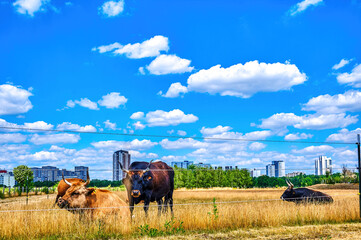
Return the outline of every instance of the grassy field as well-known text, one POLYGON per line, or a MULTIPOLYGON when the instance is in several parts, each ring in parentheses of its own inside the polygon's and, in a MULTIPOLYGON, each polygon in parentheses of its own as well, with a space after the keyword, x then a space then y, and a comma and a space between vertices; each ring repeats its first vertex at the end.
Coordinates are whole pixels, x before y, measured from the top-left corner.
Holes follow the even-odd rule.
MULTIPOLYGON (((279 199, 284 189, 213 189, 181 190, 175 191, 174 197, 175 209, 175 219, 171 220, 170 214, 157 218, 157 207, 150 207, 150 215, 148 219, 144 219, 144 210, 140 207, 135 209, 135 220, 132 224, 122 221, 115 216, 109 216, 105 219, 92 221, 88 220, 79 220, 78 216, 66 211, 60 211, 52 207, 55 195, 50 195, 49 200, 43 196, 35 196, 31 198, 28 206, 24 205, 24 198, 17 202, 4 202, 0 204, 0 210, 52 209, 56 211, 20 212, 0 212, 0 238, 18 238, 22 239, 37 238, 49 238, 76 239, 92 238, 96 239, 119 238, 162 237, 167 238, 174 234, 178 238, 205 238, 206 234, 210 238, 238 238, 243 237, 251 239, 255 236, 266 236, 262 239, 314 239, 317 234, 324 239, 342 239, 337 230, 343 226, 345 231, 355 232, 354 223, 360 230, 361 224, 355 222, 359 222, 359 206, 357 190, 351 189, 328 189, 322 190, 334 197, 335 202, 331 204, 317 205, 312 204, 306 205, 297 205, 293 203, 283 202, 279 199), (320 234, 327 225, 335 231, 329 231, 325 234, 320 234), (289 236, 291 231, 296 231, 295 238, 289 236), (212 203, 214 197, 217 204, 212 203), (301 227, 303 225, 313 225, 301 227), (298 230, 288 230, 293 228, 298 230)), ((121 198, 125 200, 125 192, 117 192, 121 198)))

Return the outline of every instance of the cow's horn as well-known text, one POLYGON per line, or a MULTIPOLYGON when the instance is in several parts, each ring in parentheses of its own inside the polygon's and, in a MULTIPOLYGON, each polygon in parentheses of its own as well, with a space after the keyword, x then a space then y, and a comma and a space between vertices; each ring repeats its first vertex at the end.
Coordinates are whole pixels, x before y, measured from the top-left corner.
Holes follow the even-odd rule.
POLYGON ((153 158, 149 163, 147 168, 144 170, 143 169, 143 173, 144 173, 150 170, 149 168, 151 164, 154 160, 153 158))
POLYGON ((70 186, 73 184, 69 182, 64 178, 64 174, 62 171, 62 178, 64 182, 70 186))
POLYGON ((118 162, 122 171, 128 173, 129 173, 129 170, 124 169, 120 161, 118 159, 118 162))
POLYGON ((87 179, 84 185, 85 186, 86 186, 90 183, 89 170, 87 170, 87 179))
POLYGON ((294 186, 290 180, 290 183, 291 187, 295 187, 294 186))

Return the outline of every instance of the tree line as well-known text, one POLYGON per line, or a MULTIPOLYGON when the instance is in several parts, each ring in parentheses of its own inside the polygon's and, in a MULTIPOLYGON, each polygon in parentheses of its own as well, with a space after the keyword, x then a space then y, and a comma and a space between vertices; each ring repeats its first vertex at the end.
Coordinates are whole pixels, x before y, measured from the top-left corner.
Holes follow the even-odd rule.
MULTIPOLYGON (((199 188, 226 187, 239 188, 256 188, 279 187, 287 186, 286 179, 290 180, 294 185, 296 187, 303 187, 323 183, 327 184, 342 183, 358 183, 358 174, 352 172, 344 168, 341 173, 329 174, 327 171, 326 175, 319 176, 302 174, 291 178, 282 177, 278 178, 274 177, 269 177, 264 175, 252 178, 248 169, 243 169, 226 170, 218 169, 197 167, 193 165, 188 168, 189 169, 174 168, 175 174, 174 184, 176 189, 179 188, 188 188, 186 189, 199 188)), ((35 187, 57 187, 58 182, 45 181, 43 182, 33 182, 33 175, 31 169, 23 165, 14 169, 14 175, 17 182, 17 186, 22 187, 26 187, 26 189, 31 189, 35 187)), ((122 181, 116 181, 92 179, 89 185, 91 187, 118 187, 122 185, 122 181)))

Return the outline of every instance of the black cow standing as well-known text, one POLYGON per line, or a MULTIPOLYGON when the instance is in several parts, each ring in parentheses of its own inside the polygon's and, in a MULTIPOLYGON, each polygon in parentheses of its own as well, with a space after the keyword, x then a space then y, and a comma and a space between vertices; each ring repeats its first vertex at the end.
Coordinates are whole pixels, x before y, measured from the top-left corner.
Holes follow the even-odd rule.
POLYGON ((304 203, 308 202, 315 203, 331 203, 333 202, 333 198, 329 195, 321 192, 306 188, 300 188, 294 189, 294 185, 286 180, 286 182, 288 185, 288 187, 283 194, 282 193, 281 199, 285 201, 289 201, 297 203, 304 203))
POLYGON ((147 214, 150 202, 156 201, 158 204, 158 215, 160 215, 162 210, 162 204, 163 206, 163 212, 167 211, 168 203, 173 217, 173 202, 174 180, 174 170, 165 163, 160 161, 149 163, 145 162, 133 162, 130 166, 128 170, 123 168, 122 164, 119 162, 121 170, 127 173, 126 177, 122 180, 127 190, 131 215, 133 215, 134 205, 144 201, 144 210, 147 217, 147 214))

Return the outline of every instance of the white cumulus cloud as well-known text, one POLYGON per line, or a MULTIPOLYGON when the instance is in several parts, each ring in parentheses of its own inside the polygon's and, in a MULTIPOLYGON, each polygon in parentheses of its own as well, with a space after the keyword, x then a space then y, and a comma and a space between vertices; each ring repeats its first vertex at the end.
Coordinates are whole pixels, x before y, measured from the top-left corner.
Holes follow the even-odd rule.
POLYGON ((141 130, 145 128, 146 126, 139 121, 138 121, 133 124, 133 125, 136 130, 141 130))
POLYGON ((67 107, 72 108, 76 106, 74 105, 78 105, 92 110, 99 110, 97 103, 92 101, 87 98, 82 98, 79 100, 71 100, 67 101, 67 107))
POLYGON ((337 133, 331 134, 327 139, 327 141, 337 141, 353 143, 353 142, 356 143, 357 139, 357 134, 361 134, 361 128, 357 128, 357 129, 350 131, 347 129, 342 129, 337 133))
POLYGON ((129 142, 112 140, 95 142, 94 142, 90 144, 96 148, 109 149, 120 150, 118 149, 138 150, 143 150, 151 148, 156 145, 158 144, 158 143, 150 141, 151 140, 141 140, 135 139, 129 142))
POLYGON ((150 73, 155 75, 176 74, 190 72, 195 68, 190 66, 191 60, 183 59, 175 55, 168 55, 162 54, 164 55, 160 55, 149 64, 146 68, 150 73))
POLYGON ((137 112, 133 113, 130 117, 132 119, 140 119, 144 117, 144 112, 137 112))
POLYGON ((303 84, 307 79, 306 74, 300 72, 296 65, 287 63, 283 64, 284 63, 260 63, 257 61, 251 61, 244 64, 239 64, 231 66, 228 68, 222 68, 221 65, 217 65, 206 70, 201 70, 198 72, 191 75, 188 79, 188 91, 192 91, 204 93, 219 94, 222 96, 232 96, 244 98, 248 98, 259 92, 275 92, 283 90, 289 90, 293 86, 303 84))
POLYGON ((81 126, 77 124, 73 124, 69 122, 64 122, 62 123, 57 125, 57 130, 68 130, 72 131, 87 132, 95 132, 97 131, 95 127, 91 125, 81 126))
POLYGON ((79 135, 64 133, 60 133, 62 134, 48 134, 42 135, 34 134, 29 141, 35 144, 36 145, 50 144, 67 143, 76 143, 80 140, 80 136, 79 135))
POLYGON ((33 106, 29 99, 29 97, 33 95, 30 91, 8 84, 2 84, 4 85, 0 85, 0 115, 9 115, 25 113, 29 111, 29 110, 33 108, 33 106))
POLYGON ((361 111, 361 92, 352 90, 350 90, 342 94, 338 94, 332 96, 328 94, 312 98, 305 104, 302 110, 309 111, 314 111, 322 113, 342 113, 348 111, 352 112, 356 112, 361 111))
POLYGON ((228 126, 224 126, 218 125, 217 127, 211 128, 202 127, 202 129, 200 131, 202 134, 206 136, 211 135, 215 135, 222 134, 222 133, 230 131, 232 128, 228 126))
POLYGON ((33 17, 35 12, 42 11, 46 10, 45 9, 45 6, 51 1, 49 0, 18 0, 14 2, 13 5, 19 13, 23 14, 27 14, 33 17))
POLYGON ((292 133, 294 134, 290 134, 286 135, 284 139, 287 140, 296 140, 305 139, 312 138, 313 136, 312 134, 300 133, 292 133))
POLYGON ((119 92, 112 92, 102 97, 102 99, 98 101, 99 105, 108 108, 112 109, 113 108, 119 108, 120 105, 125 105, 125 104, 128 100, 126 97, 122 96, 121 96, 119 92))
POLYGON ((21 143, 25 141, 26 141, 26 136, 22 134, 18 133, 14 133, 16 134, 0 134, 0 144, 7 143, 21 143))
POLYGON ((118 15, 123 12, 124 8, 124 1, 122 0, 118 0, 120 1, 108 1, 104 3, 100 8, 99 6, 99 13, 105 16, 110 17, 114 17, 118 15))
POLYGON ((295 5, 289 10, 289 14, 292 16, 293 16, 299 13, 304 11, 308 8, 312 6, 316 6, 323 2, 323 0, 303 0, 295 5))
POLYGON ((97 51, 100 53, 112 52, 115 55, 124 55, 129 58, 136 59, 158 56, 162 51, 167 52, 169 49, 169 43, 168 38, 160 35, 157 35, 148 40, 146 40, 142 43, 138 43, 122 45, 117 42, 109 45, 105 45, 93 48, 92 51, 97 51))
POLYGON ((165 126, 174 125, 172 126, 178 125, 182 123, 192 123, 197 121, 198 117, 192 114, 186 114, 182 111, 178 109, 174 109, 174 110, 167 112, 162 110, 158 110, 146 113, 146 120, 148 124, 148 126, 152 127, 157 126, 165 126))
POLYGON ((352 59, 348 60, 349 59, 342 59, 339 63, 334 65, 332 68, 333 70, 337 70, 341 68, 350 63, 351 60, 352 62, 352 59))
POLYGON ((187 87, 186 87, 180 84, 182 83, 176 82, 177 83, 172 83, 167 92, 164 95, 161 90, 159 93, 162 97, 170 98, 174 98, 178 97, 183 94, 187 93, 188 91, 187 87))
POLYGON ((116 127, 116 123, 113 123, 109 121, 111 120, 106 120, 105 122, 104 120, 105 128, 113 130, 114 130, 118 129, 116 127))
POLYGON ((346 84, 353 87, 357 88, 361 88, 361 64, 359 64, 354 67, 351 73, 343 73, 338 75, 337 78, 338 82, 341 84, 346 84))

